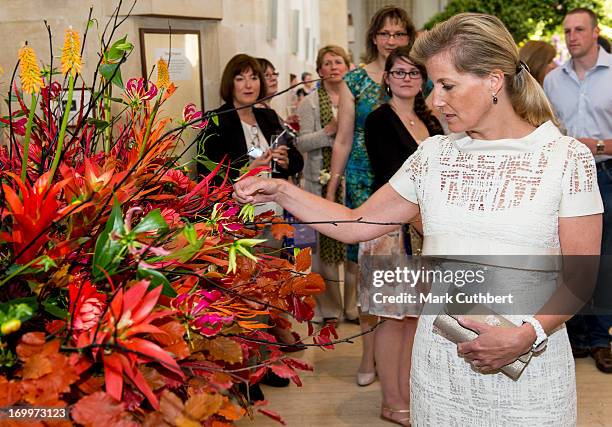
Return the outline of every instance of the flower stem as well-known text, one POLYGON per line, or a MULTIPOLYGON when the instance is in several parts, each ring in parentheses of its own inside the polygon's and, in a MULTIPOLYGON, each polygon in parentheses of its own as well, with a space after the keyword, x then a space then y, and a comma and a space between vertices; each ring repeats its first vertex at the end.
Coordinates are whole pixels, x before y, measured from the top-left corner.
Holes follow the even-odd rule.
POLYGON ((161 102, 160 101, 163 95, 164 90, 163 89, 159 91, 159 94, 156 100, 152 111, 148 121, 145 133, 139 152, 139 160, 143 157, 148 139, 150 135, 151 128, 161 102))
POLYGON ((24 150, 22 158, 21 176, 21 181, 25 183, 29 153, 29 147, 34 115, 36 107, 36 103, 37 99, 36 94, 33 93, 28 118, 25 134, 23 146, 24 150))
POLYGON ((105 121, 109 124, 105 130, 104 143, 104 151, 106 155, 110 154, 110 150, 112 138, 111 109, 112 86, 110 83, 104 94, 104 109, 105 121))
POLYGON ((70 72, 69 77, 69 83, 66 107, 64 110, 64 114, 59 133, 55 155, 50 169, 50 176, 48 182, 49 187, 53 180, 54 175, 59 163, 61 156, 63 147, 64 137, 67 125, 71 107, 72 103, 73 94, 74 86, 74 78, 70 72))

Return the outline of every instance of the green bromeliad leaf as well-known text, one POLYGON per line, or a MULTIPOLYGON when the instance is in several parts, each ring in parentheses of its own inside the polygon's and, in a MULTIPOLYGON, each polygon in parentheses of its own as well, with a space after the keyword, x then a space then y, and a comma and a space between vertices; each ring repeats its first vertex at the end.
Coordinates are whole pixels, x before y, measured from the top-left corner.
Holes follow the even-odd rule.
POLYGON ((168 230, 168 226, 166 222, 161 213, 160 209, 155 209, 147 214, 140 222, 139 224, 132 229, 131 233, 137 234, 152 231, 156 231, 160 234, 168 230))
POLYGON ((124 234, 125 229, 120 206, 116 198, 115 200, 112 211, 104 230, 99 236, 95 246, 92 270, 94 279, 98 280, 104 277, 104 270, 110 275, 115 273, 126 252, 126 245, 119 239, 114 239, 113 235, 119 236, 124 234))

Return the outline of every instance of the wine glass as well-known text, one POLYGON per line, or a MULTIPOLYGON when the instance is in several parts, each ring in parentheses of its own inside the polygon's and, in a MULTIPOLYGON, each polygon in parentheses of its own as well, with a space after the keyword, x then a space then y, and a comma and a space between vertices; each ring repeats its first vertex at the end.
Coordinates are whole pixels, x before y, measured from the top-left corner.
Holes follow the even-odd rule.
MULTIPOLYGON (((273 133, 271 136, 271 142, 270 146, 273 151, 281 146, 287 145, 286 141, 284 137, 286 131, 284 130, 279 133, 273 133)), ((272 160, 272 173, 279 173, 276 160, 273 155, 272 160)))

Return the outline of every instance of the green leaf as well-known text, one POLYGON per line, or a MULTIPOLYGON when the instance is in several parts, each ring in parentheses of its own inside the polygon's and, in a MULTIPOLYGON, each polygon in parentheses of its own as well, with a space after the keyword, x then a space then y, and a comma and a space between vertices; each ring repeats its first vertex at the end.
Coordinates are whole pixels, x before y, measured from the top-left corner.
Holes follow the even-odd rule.
POLYGON ((37 310, 38 308, 38 304, 35 296, 31 297, 17 298, 5 303, 0 304, 0 323, 2 323, 13 319, 17 319, 23 322, 30 319, 37 310))
POLYGON ((94 23, 98 24, 97 23, 97 20, 94 18, 93 18, 89 20, 87 26, 87 30, 91 29, 92 28, 94 23))
POLYGON ((211 117, 211 118, 213 122, 216 126, 219 126, 219 120, 217 114, 213 114, 211 117))
POLYGON ((197 236, 197 232, 196 232, 194 227, 191 223, 187 222, 186 222, 185 226, 182 231, 183 234, 189 243, 190 245, 194 245, 198 242, 197 236))
POLYGON ((137 275, 138 279, 149 279, 151 282, 151 288, 154 288, 160 285, 163 286, 162 294, 172 298, 178 295, 164 274, 158 271, 152 269, 138 268, 137 275))
POLYGON ((58 302, 59 302, 57 298, 48 298, 42 302, 42 306, 43 306, 46 312, 62 320, 68 318, 69 314, 68 310, 63 309, 58 306, 58 302))
POLYGON ((105 54, 105 58, 107 62, 113 62, 119 61, 123 57, 125 52, 130 52, 133 48, 133 44, 127 41, 127 35, 122 38, 122 39, 118 40, 112 44, 105 54))
POLYGON ((124 231, 124 224, 120 206, 117 199, 115 199, 111 214, 103 232, 101 233, 96 242, 93 259, 92 272, 95 280, 104 277, 103 269, 110 275, 114 274, 123 257, 122 250, 124 246, 120 241, 112 238, 112 234, 122 235, 124 231))
POLYGON ((105 129, 109 126, 109 122, 99 119, 94 118, 90 118, 87 120, 87 124, 94 125, 96 129, 101 130, 105 129))
POLYGON ((155 209, 147 214, 141 221, 137 226, 132 229, 132 233, 137 234, 152 231, 157 231, 158 233, 162 233, 168 229, 168 225, 162 215, 160 209, 155 209))
POLYGON ((122 79, 120 67, 121 63, 114 63, 112 64, 104 64, 100 65, 99 69, 100 73, 108 82, 112 77, 112 83, 121 88, 123 90, 124 86, 122 79))

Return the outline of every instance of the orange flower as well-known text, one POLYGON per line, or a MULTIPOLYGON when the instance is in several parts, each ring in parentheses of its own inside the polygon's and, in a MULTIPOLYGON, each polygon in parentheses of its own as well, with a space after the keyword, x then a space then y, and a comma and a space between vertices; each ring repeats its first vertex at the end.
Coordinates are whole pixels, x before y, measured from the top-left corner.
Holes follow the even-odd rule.
POLYGON ((160 58, 157 63, 157 87, 160 89, 166 89, 170 84, 170 80, 168 67, 168 63, 164 59, 160 58))
POLYGON ((78 33, 70 27, 66 31, 62 53, 61 62, 62 66, 61 70, 62 74, 66 74, 70 72, 74 78, 77 74, 81 73, 82 63, 80 52, 80 39, 78 33))
POLYGON ((40 66, 38 66, 36 54, 32 48, 26 45, 20 49, 18 55, 20 63, 20 77, 22 84, 22 89, 24 93, 31 94, 37 94, 40 90, 44 83, 41 74, 40 66))

